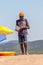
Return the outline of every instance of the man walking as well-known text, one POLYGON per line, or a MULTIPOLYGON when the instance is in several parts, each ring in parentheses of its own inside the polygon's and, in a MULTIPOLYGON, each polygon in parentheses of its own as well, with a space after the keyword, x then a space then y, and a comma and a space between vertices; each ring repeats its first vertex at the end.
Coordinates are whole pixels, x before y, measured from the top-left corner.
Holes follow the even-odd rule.
POLYGON ((19 42, 22 54, 27 54, 27 33, 28 35, 27 29, 30 29, 29 23, 28 23, 27 19, 24 19, 24 14, 25 13, 21 12, 19 14, 19 18, 20 19, 16 20, 16 29, 15 29, 18 33, 19 42))

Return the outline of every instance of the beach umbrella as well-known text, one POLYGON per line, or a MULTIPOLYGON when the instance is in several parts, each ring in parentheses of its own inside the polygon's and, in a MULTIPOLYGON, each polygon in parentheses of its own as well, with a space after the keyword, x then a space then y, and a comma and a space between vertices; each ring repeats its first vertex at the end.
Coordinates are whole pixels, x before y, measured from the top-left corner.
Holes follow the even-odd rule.
POLYGON ((13 30, 9 28, 4 26, 0 26, 0 34, 7 35, 14 33, 13 32, 13 30))
POLYGON ((0 42, 4 41, 5 39, 6 41, 6 36, 4 35, 0 35, 0 42))

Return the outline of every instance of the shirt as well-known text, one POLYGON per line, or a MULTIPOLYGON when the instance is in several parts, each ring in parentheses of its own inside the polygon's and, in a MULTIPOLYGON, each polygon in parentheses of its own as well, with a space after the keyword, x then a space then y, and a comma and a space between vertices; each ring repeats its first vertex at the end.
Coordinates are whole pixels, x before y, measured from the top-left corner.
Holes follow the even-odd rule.
MULTIPOLYGON (((17 20, 16 21, 16 26, 20 26, 18 27, 23 26, 29 26, 29 24, 27 20, 28 19, 22 19, 24 20, 19 19, 17 20)), ((26 36, 27 34, 28 33, 26 28, 24 28, 22 29, 18 32, 18 34, 23 35, 25 34, 26 36)))

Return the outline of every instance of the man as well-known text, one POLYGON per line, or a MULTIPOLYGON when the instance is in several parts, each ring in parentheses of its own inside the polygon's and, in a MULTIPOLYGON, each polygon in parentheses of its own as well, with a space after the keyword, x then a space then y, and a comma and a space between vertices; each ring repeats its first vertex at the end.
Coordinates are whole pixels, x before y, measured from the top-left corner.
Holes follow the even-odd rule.
POLYGON ((22 53, 23 54, 27 54, 27 33, 28 35, 27 29, 30 29, 30 27, 27 20, 25 19, 24 18, 24 14, 25 13, 21 12, 19 14, 19 18, 20 19, 16 20, 16 30, 18 33, 19 42, 22 53))

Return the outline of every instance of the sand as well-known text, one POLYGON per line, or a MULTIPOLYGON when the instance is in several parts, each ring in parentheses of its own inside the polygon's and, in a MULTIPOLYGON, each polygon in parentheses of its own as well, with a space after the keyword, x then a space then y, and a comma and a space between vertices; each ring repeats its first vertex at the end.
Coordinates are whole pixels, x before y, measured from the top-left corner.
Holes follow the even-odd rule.
POLYGON ((34 55, 23 55, 11 56, 4 56, 0 57, 0 65, 43 65, 43 54, 38 55, 32 54, 34 55))

